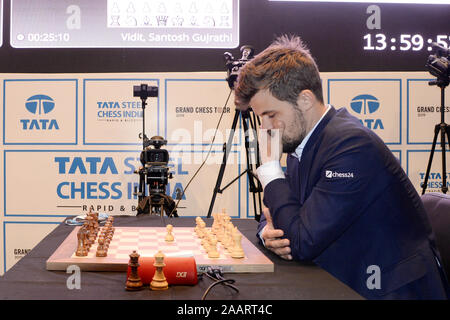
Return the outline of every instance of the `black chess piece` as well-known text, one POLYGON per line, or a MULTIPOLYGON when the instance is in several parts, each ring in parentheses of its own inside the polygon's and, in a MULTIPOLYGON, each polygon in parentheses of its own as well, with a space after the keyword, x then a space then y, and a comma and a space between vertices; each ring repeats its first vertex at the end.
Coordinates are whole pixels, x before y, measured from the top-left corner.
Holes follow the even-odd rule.
POLYGON ((129 255, 130 257, 129 264, 128 264, 131 270, 126 283, 126 290, 129 291, 134 291, 141 290, 143 285, 138 273, 139 263, 138 261, 140 256, 136 251, 134 251, 129 255))

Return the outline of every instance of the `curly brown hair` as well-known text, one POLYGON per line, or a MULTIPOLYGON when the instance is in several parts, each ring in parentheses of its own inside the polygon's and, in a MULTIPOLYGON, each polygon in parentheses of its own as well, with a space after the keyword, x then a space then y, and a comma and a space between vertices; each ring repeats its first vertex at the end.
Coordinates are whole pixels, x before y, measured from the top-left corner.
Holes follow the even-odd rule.
POLYGON ((254 95, 260 90, 268 89, 273 96, 282 101, 287 101, 296 106, 299 93, 303 90, 307 89, 311 90, 319 101, 323 104, 322 84, 318 68, 314 59, 300 37, 283 35, 279 37, 268 47, 243 66, 240 71, 235 89, 235 95, 237 100, 241 106, 247 106, 254 95))

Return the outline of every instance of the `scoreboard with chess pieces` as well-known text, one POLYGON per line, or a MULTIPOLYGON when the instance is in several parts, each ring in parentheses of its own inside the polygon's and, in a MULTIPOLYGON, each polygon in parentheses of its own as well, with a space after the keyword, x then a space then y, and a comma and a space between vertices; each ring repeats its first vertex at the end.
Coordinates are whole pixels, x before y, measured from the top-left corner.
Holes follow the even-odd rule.
POLYGON ((224 273, 247 273, 274 272, 274 264, 234 226, 226 212, 212 214, 214 219, 211 227, 206 227, 205 221, 197 216, 195 227, 175 227, 171 225, 164 227, 120 227, 114 226, 114 217, 109 217, 104 226, 100 227, 95 213, 89 213, 83 226, 75 228, 67 237, 46 262, 46 270, 66 270, 69 265, 76 265, 83 271, 127 271, 131 252, 136 251, 142 259, 155 256, 160 250, 166 258, 177 258, 190 257, 194 259, 197 271, 201 273, 212 267, 220 268, 224 273))

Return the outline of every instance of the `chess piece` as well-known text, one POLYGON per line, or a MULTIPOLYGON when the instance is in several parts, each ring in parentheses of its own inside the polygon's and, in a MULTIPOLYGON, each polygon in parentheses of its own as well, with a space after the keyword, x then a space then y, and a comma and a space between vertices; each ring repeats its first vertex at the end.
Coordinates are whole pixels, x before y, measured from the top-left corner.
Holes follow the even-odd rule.
POLYGON ((212 225, 211 230, 214 235, 218 234, 217 233, 218 226, 217 213, 213 213, 212 215, 213 217, 213 221, 212 225))
POLYGON ((201 241, 201 244, 205 251, 208 253, 210 249, 210 242, 211 234, 207 231, 206 231, 201 241))
POLYGON ((83 228, 79 228, 81 229, 77 232, 77 236, 78 242, 77 249, 75 255, 78 256, 82 257, 83 256, 87 256, 88 252, 85 247, 85 242, 84 237, 85 235, 83 231, 83 228))
POLYGON ((217 250, 217 239, 213 238, 211 238, 210 245, 208 253, 208 258, 219 258, 220 256, 219 252, 217 250))
POLYGON ((222 243, 227 250, 230 252, 233 246, 232 229, 233 227, 229 221, 225 226, 224 237, 222 243))
POLYGON ((231 222, 230 223, 231 218, 227 215, 228 214, 222 213, 222 218, 223 216, 221 235, 221 240, 222 244, 226 246, 225 242, 226 243, 228 243, 229 238, 228 235, 228 226, 231 222))
POLYGON ((235 259, 245 258, 244 257, 244 251, 241 244, 242 236, 240 232, 238 231, 236 227, 235 227, 232 232, 233 246, 231 250, 231 257, 235 259))
POLYGON ((99 244, 97 248, 96 255, 96 257, 106 257, 107 255, 107 247, 105 247, 105 242, 103 238, 99 238, 98 243, 99 244))
POLYGON ((82 235, 82 237, 81 235, 83 242, 83 247, 89 252, 91 245, 90 241, 89 240, 89 231, 87 225, 88 224, 86 224, 82 226, 80 230, 82 231, 80 231, 82 235))
POLYGON ((196 223, 196 228, 195 226, 194 230, 198 237, 199 233, 199 230, 200 226, 199 226, 201 218, 200 217, 196 217, 195 221, 196 223))
POLYGON ((200 220, 199 224, 199 228, 198 237, 200 238, 204 238, 206 233, 206 223, 202 220, 200 220))
POLYGON ((96 233, 98 234, 99 228, 99 216, 98 211, 97 213, 93 213, 94 221, 94 228, 96 233))
POLYGON ((161 251, 157 251, 159 252, 153 257, 155 257, 155 261, 154 265, 156 269, 154 275, 150 284, 150 289, 155 290, 167 290, 168 288, 168 284, 164 275, 163 268, 165 267, 164 260, 164 255, 161 251))
POLYGON ((169 224, 169 225, 166 226, 167 232, 167 236, 166 234, 165 241, 168 242, 172 242, 174 241, 174 237, 172 233, 173 227, 173 226, 169 224))
POLYGON ((142 289, 143 284, 142 283, 140 276, 139 278, 138 270, 139 266, 140 266, 138 261, 140 256, 136 251, 134 251, 128 256, 130 257, 129 264, 131 270, 126 283, 126 290, 129 291, 136 291, 142 289))

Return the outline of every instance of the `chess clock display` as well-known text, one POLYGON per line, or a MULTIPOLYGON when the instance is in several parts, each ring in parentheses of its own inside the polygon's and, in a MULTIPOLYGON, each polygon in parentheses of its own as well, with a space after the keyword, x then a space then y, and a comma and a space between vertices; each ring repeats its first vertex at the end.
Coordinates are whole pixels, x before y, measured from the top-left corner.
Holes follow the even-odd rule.
POLYGON ((432 51, 432 44, 435 43, 445 48, 450 47, 450 34, 440 34, 427 37, 421 34, 407 34, 391 35, 383 33, 368 33, 363 36, 363 49, 369 51, 405 51, 428 52, 432 51))
POLYGON ((27 41, 32 42, 69 42, 70 40, 70 34, 66 32, 67 33, 27 33, 26 35, 22 34, 18 34, 17 36, 17 40, 21 41, 25 40, 25 36, 27 41))
POLYGON ((60 47, 75 48, 128 48, 142 47, 147 48, 233 48, 239 46, 239 0, 191 0, 187 1, 173 0, 158 1, 148 0, 104 0, 100 1, 82 0, 75 1, 67 0, 11 0, 11 46, 15 48, 56 48, 60 47))

